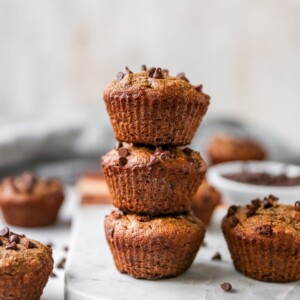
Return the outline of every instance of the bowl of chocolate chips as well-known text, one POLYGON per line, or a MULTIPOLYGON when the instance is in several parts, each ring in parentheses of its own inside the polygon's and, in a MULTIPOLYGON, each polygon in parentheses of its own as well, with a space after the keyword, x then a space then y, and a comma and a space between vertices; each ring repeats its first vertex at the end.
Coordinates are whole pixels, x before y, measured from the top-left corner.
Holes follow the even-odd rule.
POLYGON ((268 161, 237 161, 235 162, 229 162, 216 165, 209 168, 207 174, 207 180, 214 186, 222 192, 223 197, 227 203, 238 204, 246 204, 250 199, 261 198, 267 195, 275 195, 287 204, 293 204, 295 201, 300 200, 300 166, 294 165, 288 165, 283 163, 268 161))

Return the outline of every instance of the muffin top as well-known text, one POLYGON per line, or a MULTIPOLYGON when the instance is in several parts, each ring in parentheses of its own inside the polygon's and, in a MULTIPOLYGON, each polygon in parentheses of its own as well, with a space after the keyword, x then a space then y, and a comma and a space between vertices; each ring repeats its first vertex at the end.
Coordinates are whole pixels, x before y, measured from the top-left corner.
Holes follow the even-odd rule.
POLYGON ((190 84, 184 73, 180 73, 175 76, 170 76, 168 70, 157 68, 146 69, 146 67, 142 65, 142 72, 134 73, 127 68, 125 73, 121 72, 117 73, 117 79, 112 81, 106 88, 104 92, 104 96, 109 95, 109 97, 119 96, 131 94, 134 97, 139 97, 143 95, 143 92, 152 94, 157 96, 157 99, 162 99, 168 97, 182 97, 192 101, 209 101, 210 97, 202 92, 202 85, 195 86, 190 84))
POLYGON ((4 201, 6 199, 10 199, 15 201, 38 200, 42 197, 46 195, 50 195, 59 197, 63 197, 63 189, 62 185, 60 181, 56 179, 48 180, 40 179, 35 176, 29 172, 25 172, 21 175, 16 177, 10 177, 6 178, 1 182, 0 187, 0 201, 4 201))
POLYGON ((182 214, 174 216, 159 216, 155 217, 145 216, 141 216, 134 214, 127 214, 121 211, 116 210, 106 217, 110 219, 110 225, 115 228, 114 232, 122 232, 126 234, 144 237, 153 237, 154 232, 160 236, 171 237, 180 233, 184 234, 188 231, 199 231, 204 234, 205 230, 204 226, 201 221, 191 214, 182 214))
POLYGON ((102 166, 116 166, 128 168, 145 166, 150 167, 160 166, 175 168, 185 168, 193 170, 198 169, 201 171, 206 171, 206 166, 199 153, 188 148, 159 147, 141 146, 118 142, 116 148, 112 150, 102 157, 102 166))
POLYGON ((212 161, 215 162, 231 161, 240 160, 261 160, 266 157, 266 153, 262 146, 256 142, 250 139, 246 138, 240 138, 228 135, 216 135, 213 139, 208 146, 208 153, 212 161))
POLYGON ((10 231, 9 228, 5 227, 0 232, 0 275, 15 275, 19 273, 25 274, 29 272, 34 272, 46 267, 51 268, 53 264, 52 253, 52 249, 34 240, 28 238, 23 235, 19 235, 10 231))
POLYGON ((273 235, 288 234, 294 237, 295 239, 300 240, 300 201, 295 202, 295 206, 279 204, 277 197, 271 195, 262 199, 253 199, 249 205, 239 207, 234 205, 229 207, 227 215, 223 220, 223 228, 226 228, 230 230, 236 235, 243 237, 252 238, 254 239, 258 237, 272 237, 273 235))

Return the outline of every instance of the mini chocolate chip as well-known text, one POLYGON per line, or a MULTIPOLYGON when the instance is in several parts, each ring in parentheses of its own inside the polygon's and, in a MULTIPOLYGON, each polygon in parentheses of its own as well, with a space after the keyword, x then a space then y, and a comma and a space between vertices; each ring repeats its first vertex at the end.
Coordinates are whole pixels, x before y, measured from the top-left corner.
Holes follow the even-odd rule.
POLYGON ((171 158, 171 155, 169 151, 165 151, 161 154, 160 158, 164 161, 171 158))
POLYGON ((271 194, 268 196, 268 199, 273 202, 279 201, 279 198, 271 194))
POLYGON ((156 79, 163 79, 164 77, 163 73, 161 68, 156 68, 156 69, 152 77, 156 79))
POLYGON ((195 86, 195 88, 198 92, 202 92, 203 86, 202 84, 195 86))
POLYGON ((260 207, 261 203, 260 199, 257 198, 257 199, 252 200, 251 203, 253 207, 258 208, 260 207))
POLYGON ((66 258, 62 258, 57 265, 57 268, 60 269, 64 269, 66 260, 66 258))
POLYGON ((118 161, 120 166, 125 166, 126 165, 128 161, 126 157, 119 157, 119 160, 118 161))
POLYGON ((184 148, 182 151, 185 153, 183 154, 190 155, 193 153, 193 150, 188 147, 184 148))
POLYGON ((152 166, 153 166, 159 163, 160 161, 157 156, 153 155, 151 155, 149 164, 147 165, 152 166))
POLYGON ((226 282, 227 283, 223 283, 220 285, 223 291, 224 290, 226 292, 228 292, 232 290, 232 285, 230 283, 226 282))
POLYGON ((154 73, 156 69, 156 68, 153 67, 147 70, 147 74, 149 78, 152 78, 154 73))
POLYGON ((51 278, 56 278, 57 276, 53 271, 50 275, 51 278))
POLYGON ((186 77, 184 72, 181 72, 177 74, 176 77, 178 78, 186 81, 189 82, 189 81, 186 77))
POLYGON ((218 261, 222 260, 222 257, 220 253, 218 252, 217 252, 212 256, 211 260, 218 260, 218 261))
POLYGON ((29 240, 28 239, 25 243, 26 248, 29 249, 37 248, 37 247, 34 243, 29 240))
POLYGON ((123 72, 118 72, 116 76, 117 80, 119 81, 123 79, 125 75, 123 72))
POLYGON ((15 242, 15 243, 19 243, 20 241, 19 235, 18 237, 16 234, 12 234, 11 236, 10 234, 9 241, 10 243, 15 242))
POLYGON ((10 250, 18 250, 17 243, 15 242, 10 243, 7 247, 6 245, 5 249, 10 250))
POLYGON ((117 150, 120 157, 124 157, 128 156, 129 152, 127 148, 122 147, 117 150))
POLYGON ((142 65, 141 68, 142 71, 147 71, 147 69, 146 65, 142 65))
POLYGON ((236 217, 232 215, 232 216, 229 217, 228 221, 230 226, 233 228, 237 226, 239 222, 238 218, 236 218, 236 217))
POLYGON ((163 73, 169 74, 169 70, 167 69, 163 69, 163 71, 162 69, 163 73))
POLYGON ((294 205, 296 211, 300 211, 300 201, 296 201, 295 203, 295 207, 294 205))
POLYGON ((263 225, 261 226, 256 228, 255 230, 258 234, 266 236, 271 236, 273 232, 272 227, 269 225, 263 225))
POLYGON ((273 206, 273 202, 268 198, 264 198, 263 201, 263 208, 266 209, 271 208, 273 206))
POLYGON ((127 74, 133 74, 133 73, 128 67, 127 65, 125 68, 127 74))
POLYGON ((251 206, 246 213, 246 215, 248 218, 254 215, 255 215, 255 214, 257 210, 254 206, 251 206))
POLYGON ((237 211, 239 207, 240 206, 232 205, 228 208, 227 215, 227 217, 234 215, 237 211))
POLYGON ((0 230, 0 236, 7 237, 9 236, 9 229, 10 228, 6 227, 0 230))

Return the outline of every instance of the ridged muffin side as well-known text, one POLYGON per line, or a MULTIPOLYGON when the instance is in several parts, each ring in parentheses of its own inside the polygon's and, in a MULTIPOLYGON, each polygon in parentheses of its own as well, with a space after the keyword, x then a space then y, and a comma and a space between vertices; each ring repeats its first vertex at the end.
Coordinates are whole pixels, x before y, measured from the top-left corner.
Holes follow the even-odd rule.
POLYGON ((158 279, 177 276, 186 271, 191 265, 195 257, 204 238, 205 232, 204 225, 196 218, 191 215, 184 215, 160 217, 139 216, 131 214, 125 214, 119 211, 114 211, 105 217, 105 230, 106 238, 112 252, 115 264, 118 270, 122 273, 126 273, 136 278, 147 279, 158 279))
POLYGON ((236 269, 247 276, 257 280, 273 282, 286 282, 295 281, 300 279, 300 212, 291 205, 278 204, 276 197, 270 196, 262 200, 257 199, 252 201, 250 205, 239 207, 235 206, 231 206, 228 211, 222 222, 222 229, 230 251, 236 269))
POLYGON ((206 165, 199 153, 188 148, 183 149, 177 148, 160 148, 141 146, 135 146, 123 144, 121 148, 115 149, 111 151, 102 157, 102 167, 113 201, 114 206, 124 211, 139 214, 159 215, 186 212, 190 209, 192 199, 203 179, 206 169, 206 165))

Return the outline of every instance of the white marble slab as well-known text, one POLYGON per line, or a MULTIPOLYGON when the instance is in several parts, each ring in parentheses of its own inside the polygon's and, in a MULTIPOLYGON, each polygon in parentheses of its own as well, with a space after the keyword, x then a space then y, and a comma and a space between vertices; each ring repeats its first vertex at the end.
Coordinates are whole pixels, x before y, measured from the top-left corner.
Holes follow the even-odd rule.
POLYGON ((116 270, 108 247, 105 240, 103 225, 104 217, 113 207, 107 206, 80 207, 73 225, 71 241, 71 250, 66 269, 65 286, 66 299, 70 300, 109 299, 128 299, 132 300, 136 299, 143 300, 149 299, 196 300, 202 299, 215 300, 226 299, 235 300, 272 300, 299 299, 300 289, 299 283, 279 284, 266 283, 252 280, 234 270, 224 239, 219 228, 220 218, 225 214, 225 210, 219 209, 215 215, 214 223, 208 228, 205 240, 208 246, 202 247, 192 267, 184 274, 176 278, 155 281, 137 280, 127 275, 121 274, 116 270), (227 294, 219 288, 222 282, 230 282, 235 290, 227 294), (210 260, 216 251, 220 252, 223 258, 222 262, 210 260))

